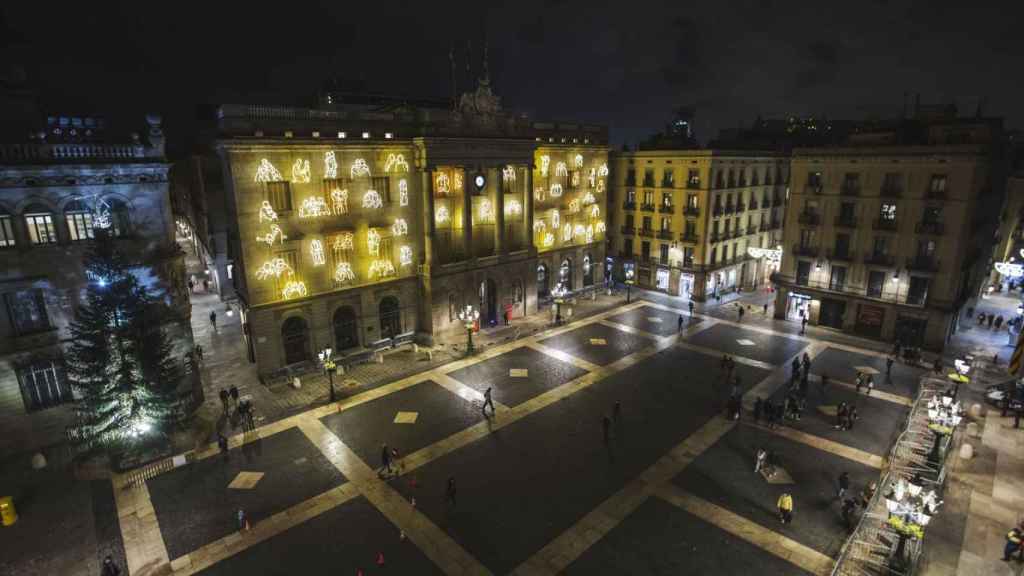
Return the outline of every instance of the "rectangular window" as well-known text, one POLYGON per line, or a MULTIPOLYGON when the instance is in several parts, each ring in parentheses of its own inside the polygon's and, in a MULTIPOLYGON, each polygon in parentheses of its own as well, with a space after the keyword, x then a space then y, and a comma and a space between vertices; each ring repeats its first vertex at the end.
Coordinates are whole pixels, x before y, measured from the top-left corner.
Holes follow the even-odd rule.
POLYGON ((276 278, 276 286, 279 293, 285 286, 288 281, 298 279, 297 277, 300 275, 298 251, 294 250, 276 252, 275 256, 282 259, 288 266, 292 272, 283 272, 280 277, 276 278))
POLYGON ((652 218, 649 216, 644 216, 643 218, 642 225, 642 229, 645 230, 652 230, 652 218))
POLYGON ((884 176, 882 188, 883 192, 897 193, 901 190, 900 173, 886 173, 884 176))
POLYGON ((798 263, 796 277, 796 284, 806 286, 809 284, 809 279, 811 264, 809 261, 799 261, 798 263))
POLYGON ((671 219, 666 217, 662 217, 660 222, 661 226, 660 230, 665 231, 666 231, 670 230, 671 226, 671 219))
POLYGON ((943 174, 935 174, 931 176, 929 191, 932 193, 944 193, 946 189, 947 176, 943 174))
POLYGON ((648 186, 653 187, 654 185, 654 168, 646 168, 644 175, 644 186, 648 186))
POLYGON ((859 173, 846 173, 844 176, 844 180, 843 184, 844 190, 851 191, 855 191, 859 190, 860 182, 859 173))
POLYGON ((699 187, 700 181, 699 170, 695 169, 690 169, 688 172, 688 185, 692 187, 699 187))
POLYGON ((650 242, 644 240, 641 245, 641 257, 644 262, 650 259, 650 242))
POLYGON ((855 211, 855 204, 851 202, 844 202, 840 204, 840 219, 845 222, 851 221, 854 217, 855 211))
POLYGON ((917 243, 917 257, 920 259, 930 259, 935 254, 935 242, 931 240, 919 239, 917 243))
POLYGON ((92 214, 87 212, 72 212, 65 215, 71 241, 76 242, 92 239, 94 235, 93 229, 92 214))
POLYGON ((685 235, 689 237, 696 237, 696 223, 692 221, 687 221, 685 225, 685 235))
POLYGON ((628 228, 635 228, 635 224, 634 215, 632 214, 626 214, 625 221, 625 226, 628 228))
POLYGON ((633 185, 636 181, 636 168, 628 168, 627 173, 626 180, 627 184, 633 185))
POLYGON ((845 256, 849 254, 850 244, 850 234, 837 234, 835 241, 835 253, 839 256, 845 256))
POLYGON ((8 215, 0 215, 0 247, 11 247, 15 246, 15 237, 13 231, 12 218, 8 215))
POLYGON ((276 181, 274 182, 266 182, 266 199, 270 204, 273 209, 277 212, 292 211, 292 201, 290 187, 290 183, 286 181, 276 181))
POLYGON ((800 234, 800 246, 806 248, 813 248, 816 242, 816 231, 812 229, 801 229, 800 234))
POLYGON ((380 258, 389 261, 393 261, 393 237, 382 237, 380 244, 380 258))
POLYGON ((887 251, 888 239, 884 236, 875 236, 873 242, 873 254, 877 256, 886 255, 887 251))
POLYGON ((867 291, 867 296, 877 298, 881 298, 886 277, 886 273, 883 271, 870 271, 869 273, 867 291))
POLYGON ((674 187, 674 170, 670 169, 665 169, 663 175, 662 187, 674 187))
POLYGON ((654 206, 654 195, 653 191, 646 190, 644 191, 643 204, 645 205, 654 206))
POLYGON ((687 197, 687 207, 691 209, 698 209, 698 196, 695 194, 689 194, 687 197))
POLYGON ((625 238, 623 242, 623 254, 631 258, 633 254, 633 238, 625 238))
POLYGON ((883 220, 893 221, 896 217, 896 203, 882 202, 880 210, 880 218, 883 220))
POLYGON ((683 266, 692 266, 694 258, 694 247, 684 247, 683 252, 683 266))
POLYGON ((633 204, 637 203, 636 202, 636 195, 635 190, 631 190, 633 189, 627 191, 627 195, 626 202, 633 204))
POLYGON ((51 328, 47 313, 42 290, 38 289, 30 289, 4 294, 9 317, 15 332, 20 335, 33 333, 47 330, 51 328))
POLYGON ((391 203, 390 188, 390 178, 386 176, 371 177, 371 188, 377 191, 384 203, 391 203))
POLYGON ((907 296, 907 304, 923 305, 925 303, 927 296, 929 284, 929 280, 927 277, 911 276, 907 296))
POLYGON ((670 208, 673 206, 672 195, 671 193, 663 193, 662 198, 662 205, 668 208, 670 208))
POLYGON ((807 185, 811 187, 820 187, 823 185, 823 181, 822 172, 818 171, 809 171, 807 179, 807 185))
POLYGON ((847 268, 843 266, 837 266, 833 265, 831 268, 830 289, 834 291, 842 291, 845 286, 845 279, 847 271, 847 268))
POLYGON ((57 242, 57 237, 50 213, 31 213, 25 215, 25 221, 32 244, 38 245, 53 244, 57 242))
POLYGON ((669 261, 669 245, 664 243, 660 245, 660 263, 668 265, 669 261))
POLYGON ((19 369, 18 374, 23 401, 27 412, 32 412, 56 406, 74 400, 62 366, 59 362, 48 360, 40 360, 19 369))
POLYGON ((924 208, 922 220, 926 223, 938 223, 942 221, 942 208, 939 206, 929 206, 924 208))

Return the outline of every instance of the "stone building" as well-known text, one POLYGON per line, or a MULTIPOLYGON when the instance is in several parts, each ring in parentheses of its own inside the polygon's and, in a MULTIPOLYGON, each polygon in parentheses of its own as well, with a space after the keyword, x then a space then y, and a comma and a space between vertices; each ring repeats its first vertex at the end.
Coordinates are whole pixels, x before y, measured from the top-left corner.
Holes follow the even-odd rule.
MULTIPOLYGON (((0 296, 4 300, 0 313, 0 451, 26 450, 63 440, 65 426, 71 422, 74 393, 67 381, 61 358, 69 326, 83 300, 86 281, 81 264, 99 217, 106 218, 123 251, 132 259, 152 266, 158 276, 155 287, 167 294, 175 319, 167 328, 179 359, 192 347, 188 297, 183 287, 184 256, 173 241, 173 229, 168 190, 168 169, 159 117, 147 116, 148 130, 144 140, 135 133, 121 137, 100 118, 50 117, 27 138, 22 134, 5 134, 0 147, 0 296)), ((189 370, 182 384, 182 394, 190 394, 197 381, 189 370)))
POLYGON ((558 281, 574 291, 603 280, 607 129, 573 123, 540 123, 503 111, 485 76, 474 91, 463 95, 457 104, 325 92, 316 108, 226 105, 219 108, 217 149, 221 158, 225 197, 225 278, 233 284, 250 352, 262 375, 301 363, 311 363, 319 350, 329 346, 343 355, 363 354, 388 340, 414 338, 428 344, 440 333, 464 329, 458 311, 472 304, 484 326, 501 323, 506 310, 513 319, 534 312, 558 281))
POLYGON ((616 269, 620 278, 633 278, 639 285, 701 302, 740 288, 747 289, 766 285, 777 260, 773 260, 782 236, 781 230, 789 175, 788 157, 773 152, 706 149, 658 149, 613 153, 613 178, 609 206, 614 213, 611 230, 616 269))
POLYGON ((839 146, 794 149, 792 159, 793 185, 784 228, 785 253, 777 280, 776 318, 807 319, 811 324, 939 350, 954 330, 963 305, 977 293, 987 271, 1006 182, 1000 121, 981 118, 959 119, 945 111, 860 129, 839 146))

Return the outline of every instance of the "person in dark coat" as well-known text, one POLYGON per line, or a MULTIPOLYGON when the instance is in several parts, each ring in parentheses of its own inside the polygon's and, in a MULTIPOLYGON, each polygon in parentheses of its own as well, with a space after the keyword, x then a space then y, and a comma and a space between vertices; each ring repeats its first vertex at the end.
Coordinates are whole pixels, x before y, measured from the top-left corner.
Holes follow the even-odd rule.
POLYGON ((446 503, 453 507, 456 505, 456 485, 454 477, 449 477, 447 482, 445 495, 446 497, 446 503))
POLYGON ((764 403, 762 397, 758 396, 755 401, 753 409, 753 414, 755 423, 760 423, 763 407, 764 403))
POLYGON ((848 472, 844 471, 838 476, 838 488, 837 499, 841 500, 849 488, 850 484, 850 480, 848 472))
POLYGON ((120 576, 121 571, 110 555, 109 555, 104 558, 102 568, 101 576, 120 576))

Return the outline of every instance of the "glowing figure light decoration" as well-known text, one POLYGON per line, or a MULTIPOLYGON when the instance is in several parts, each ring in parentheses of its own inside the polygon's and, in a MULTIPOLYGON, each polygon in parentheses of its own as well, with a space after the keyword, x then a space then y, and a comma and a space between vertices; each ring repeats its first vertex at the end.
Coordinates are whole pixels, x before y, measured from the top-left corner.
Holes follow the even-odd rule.
POLYGON ((311 175, 310 163, 309 160, 303 159, 297 159, 292 167, 292 182, 297 183, 309 183, 311 175))
POLYGON ((326 262, 324 250, 322 242, 318 239, 311 240, 310 249, 312 262, 314 266, 323 266, 326 262))
POLYGON ((259 183, 266 182, 275 182, 284 180, 280 172, 272 165, 268 159, 264 158, 260 162, 256 170, 255 181, 259 183))
POLYGON ((337 162, 335 154, 333 151, 326 151, 324 157, 324 178, 329 179, 337 179, 337 162))
POLYGON ((282 291, 282 296, 285 300, 297 297, 305 297, 308 292, 304 282, 291 280, 286 283, 282 291))
POLYGON ((92 223, 95 228, 108 229, 110 228, 112 224, 111 213, 109 204, 102 199, 96 196, 93 196, 92 217, 92 223))
POLYGON ((354 250, 354 235, 350 232, 344 232, 336 236, 332 249, 339 251, 349 251, 354 250))
POLYGON ((569 242, 572 240, 573 232, 573 228, 570 223, 566 223, 562 229, 562 242, 569 242))
POLYGON ((284 259, 280 258, 274 258, 274 259, 264 262, 256 272, 256 277, 261 280, 267 279, 272 276, 278 278, 283 274, 291 275, 294 272, 284 259))
POLYGON ((450 180, 448 176, 445 172, 438 172, 435 178, 435 191, 439 194, 449 194, 451 190, 450 189, 450 180))
POLYGON ((379 257, 381 238, 379 232, 374 228, 369 228, 367 238, 367 246, 369 254, 375 257, 379 257))
POLYGON ((460 170, 454 173, 454 188, 457 192, 463 190, 463 176, 460 170))
POLYGON ((555 197, 560 197, 562 194, 562 188, 561 184, 555 184, 551 185, 550 192, 550 196, 554 198, 555 197))
POLYGON ((602 163, 599 167, 598 169, 597 176, 602 178, 608 176, 609 172, 608 168, 606 163, 602 163))
POLYGON ((375 190, 369 188, 364 195, 362 203, 363 208, 381 208, 383 205, 382 199, 379 193, 375 190))
POLYGON ((395 274, 395 269, 392 263, 388 260, 379 259, 372 262, 369 268, 369 276, 371 279, 389 276, 395 274))
POLYGON ((441 206, 436 209, 435 216, 435 223, 443 223, 449 221, 449 211, 445 206, 441 206))
POLYGON ((588 179, 590 187, 596 187, 597 173, 596 168, 591 168, 588 175, 588 179))
POLYGON ((399 205, 403 207, 409 205, 409 198, 408 185, 407 180, 403 178, 399 180, 398 186, 399 192, 399 205))
POLYGON ((586 205, 591 204, 596 204, 596 198, 592 192, 588 191, 582 196, 581 200, 582 204, 586 205))
POLYGON ((540 168, 542 177, 547 177, 549 169, 550 163, 550 157, 547 155, 543 155, 540 158, 541 164, 540 168))
POLYGON ((402 218, 397 218, 394 222, 392 226, 392 231, 394 236, 400 236, 408 234, 408 228, 406 220, 402 218))
POLYGON ((372 176, 369 167, 364 159, 359 158, 353 161, 350 170, 350 177, 354 178, 362 176, 368 177, 372 176))
POLYGON ((569 202, 567 210, 571 213, 575 213, 579 212, 580 208, 580 203, 579 199, 574 199, 569 202))
POLYGON ((595 232, 593 224, 586 226, 585 243, 592 243, 594 240, 595 232))
POLYGON ((561 177, 568 176, 568 172, 566 164, 563 162, 557 162, 555 170, 555 177, 561 177))
POLYGON ((577 237, 584 236, 586 235, 586 228, 581 224, 576 224, 573 229, 573 235, 577 237))
POLYGON ((592 218, 596 218, 600 216, 600 210, 599 205, 595 204, 590 207, 590 215, 592 218))
POLYGON ((546 225, 544 221, 542 220, 536 220, 534 223, 533 228, 535 232, 542 232, 546 230, 546 225))
POLYGON ((549 232, 544 235, 542 242, 542 247, 550 247, 554 244, 555 238, 553 234, 549 232))
POLYGON ((510 165, 503 168, 503 181, 507 183, 511 183, 516 181, 516 169, 510 165))
POLYGON ((259 222, 270 221, 272 222, 277 220, 278 216, 269 202, 270 201, 263 201, 260 208, 259 215, 259 222))
POLYGON ((478 211, 482 221, 487 221, 492 220, 494 216, 492 207, 490 201, 487 199, 482 199, 480 202, 478 211))
POLYGON ((324 198, 320 196, 306 197, 300 205, 298 213, 300 218, 312 218, 330 215, 331 213, 324 198))
POLYGON ((576 154, 574 158, 574 164, 576 168, 582 168, 583 166, 584 160, 582 155, 580 154, 576 154))
POLYGON ((348 213, 348 193, 347 189, 338 189, 336 188, 331 191, 332 208, 335 215, 342 215, 348 213))
POLYGON ((339 283, 343 283, 355 281, 356 277, 350 262, 339 262, 334 271, 334 280, 339 283))
POLYGON ((600 221, 596 223, 595 228, 595 232, 600 233, 604 233, 606 230, 606 225, 604 221, 600 221))
POLYGON ((391 173, 393 169, 396 172, 400 171, 409 172, 409 166, 404 158, 404 154, 389 154, 386 160, 385 167, 385 173, 391 173))
POLYGON ((399 258, 401 266, 408 266, 412 264, 413 258, 413 252, 411 247, 407 245, 403 245, 400 249, 400 254, 399 258))
POLYGON ((534 193, 534 197, 536 201, 543 201, 545 198, 545 191, 543 186, 535 187, 534 193))
POLYGON ((515 199, 511 199, 504 207, 504 211, 506 215, 520 215, 522 212, 522 206, 519 200, 515 199))
POLYGON ((579 186, 580 182, 580 175, 579 171, 574 171, 572 174, 571 178, 572 186, 577 187, 579 186))
POLYGON ((269 232, 263 235, 256 234, 256 241, 265 243, 269 246, 273 246, 276 240, 283 244, 283 242, 287 237, 276 223, 271 223, 269 232))
POLYGON ((557 229, 560 225, 560 217, 559 213, 557 209, 552 209, 550 212, 550 218, 552 222, 552 227, 557 229))

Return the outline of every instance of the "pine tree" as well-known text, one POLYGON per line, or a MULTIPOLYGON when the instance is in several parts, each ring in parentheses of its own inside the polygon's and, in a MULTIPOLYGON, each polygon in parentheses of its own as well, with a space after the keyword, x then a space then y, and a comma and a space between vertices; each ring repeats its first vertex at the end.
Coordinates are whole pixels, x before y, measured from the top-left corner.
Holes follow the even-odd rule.
POLYGON ((95 230, 95 242, 85 260, 85 270, 88 281, 86 299, 70 329, 72 341, 66 354, 69 376, 73 385, 83 398, 75 405, 80 422, 70 430, 70 436, 80 449, 109 448, 126 448, 134 442, 162 432, 179 411, 176 387, 178 372, 170 354, 170 344, 161 327, 165 312, 162 303, 155 299, 133 273, 130 264, 118 250, 113 240, 105 230, 95 230))

